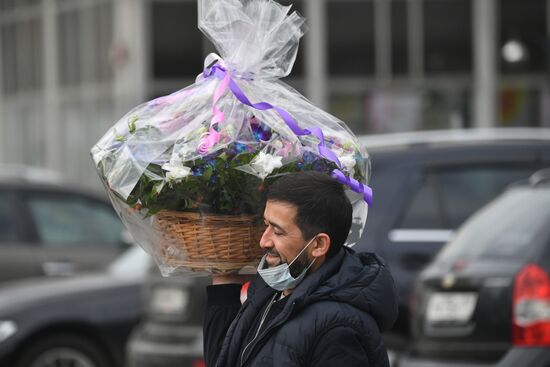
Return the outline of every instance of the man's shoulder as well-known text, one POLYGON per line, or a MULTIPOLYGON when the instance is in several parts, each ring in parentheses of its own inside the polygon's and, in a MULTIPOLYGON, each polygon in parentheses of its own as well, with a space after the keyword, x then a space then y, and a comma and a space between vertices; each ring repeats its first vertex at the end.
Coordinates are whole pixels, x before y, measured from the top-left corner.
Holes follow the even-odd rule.
POLYGON ((348 326, 360 332, 365 332, 372 329, 373 332, 379 332, 377 324, 374 318, 371 314, 352 305, 351 304, 328 298, 308 305, 296 315, 295 322, 305 325, 306 329, 308 324, 316 325, 317 332, 321 332, 321 330, 330 329, 339 326, 348 326))

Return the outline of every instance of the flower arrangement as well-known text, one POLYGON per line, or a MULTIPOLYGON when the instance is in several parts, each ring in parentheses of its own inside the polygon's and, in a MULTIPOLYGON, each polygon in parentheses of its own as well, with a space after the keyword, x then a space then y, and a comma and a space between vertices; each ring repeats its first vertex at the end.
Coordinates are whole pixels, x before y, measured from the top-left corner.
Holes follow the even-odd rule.
MULTIPOLYGON (((127 198, 118 197, 131 207, 147 216, 151 216, 162 210, 185 211, 228 215, 257 214, 262 204, 262 193, 276 178, 287 173, 314 170, 330 174, 338 165, 313 152, 294 146, 291 142, 283 140, 267 126, 253 116, 247 122, 252 138, 247 141, 233 141, 213 151, 204 151, 201 155, 199 148, 194 152, 189 147, 182 149, 176 158, 164 163, 150 163, 127 198), (185 159, 190 155, 193 159, 185 159)), ((131 116, 129 120, 129 135, 144 135, 149 138, 161 133, 154 126, 146 125, 140 129, 136 129, 137 116, 131 116)), ((341 162, 349 173, 353 174, 356 162, 353 154, 343 155, 341 162)), ((116 139, 117 143, 111 150, 116 150, 128 138, 120 136, 116 139)), ((100 172, 108 163, 111 155, 105 155, 100 164, 100 172)), ((199 139, 198 147, 204 139, 199 139)))
POLYGON ((327 173, 360 196, 352 200, 355 218, 359 218, 361 227, 366 217, 366 205, 372 201, 372 190, 365 185, 369 174, 368 157, 356 138, 341 120, 318 108, 279 79, 289 74, 295 59, 305 19, 274 1, 214 0, 199 0, 199 25, 222 55, 211 54, 206 57, 203 70, 192 85, 166 96, 160 97, 137 106, 120 119, 92 148, 92 159, 117 212, 136 240, 155 260, 163 274, 237 272, 248 266, 256 266, 261 253, 258 243, 264 227, 259 217, 264 191, 280 176, 292 172, 314 170, 327 173))

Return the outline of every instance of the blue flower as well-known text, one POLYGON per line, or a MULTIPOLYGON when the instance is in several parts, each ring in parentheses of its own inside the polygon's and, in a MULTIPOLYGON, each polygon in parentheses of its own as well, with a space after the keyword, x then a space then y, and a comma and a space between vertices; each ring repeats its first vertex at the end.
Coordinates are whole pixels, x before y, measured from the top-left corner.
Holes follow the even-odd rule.
POLYGON ((267 126, 255 118, 252 118, 250 124, 251 128, 255 139, 259 141, 268 141, 271 139, 272 133, 271 129, 267 126))

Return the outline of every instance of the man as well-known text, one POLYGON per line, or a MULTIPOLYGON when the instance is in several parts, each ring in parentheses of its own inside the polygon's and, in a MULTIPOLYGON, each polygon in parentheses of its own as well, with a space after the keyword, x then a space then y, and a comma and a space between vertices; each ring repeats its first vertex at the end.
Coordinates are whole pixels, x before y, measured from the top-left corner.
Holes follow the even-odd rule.
POLYGON ((397 305, 393 280, 382 260, 374 254, 358 254, 343 245, 348 235, 352 219, 352 207, 341 185, 328 175, 316 172, 292 173, 279 179, 269 189, 263 218, 267 227, 260 242, 265 254, 249 287, 246 301, 240 305, 241 284, 247 279, 240 276, 213 276, 213 286, 207 287, 208 300, 204 326, 205 357, 208 367, 259 366, 389 366, 388 357, 381 338, 381 331, 391 327, 397 315, 397 305))

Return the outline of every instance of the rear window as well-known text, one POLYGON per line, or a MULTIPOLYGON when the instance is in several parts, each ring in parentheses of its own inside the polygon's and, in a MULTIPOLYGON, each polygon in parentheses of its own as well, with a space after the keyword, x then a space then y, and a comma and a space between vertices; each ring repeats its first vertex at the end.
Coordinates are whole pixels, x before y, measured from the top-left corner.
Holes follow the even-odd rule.
POLYGON ((538 168, 533 166, 512 164, 495 164, 493 165, 469 165, 436 169, 431 170, 425 173, 424 180, 404 215, 400 228, 417 229, 429 228, 434 229, 456 229, 473 213, 498 195, 511 183, 528 177, 538 168))
POLYGON ((445 260, 461 258, 514 258, 518 259, 525 258, 543 244, 547 244, 550 233, 550 189, 546 188, 533 189, 524 187, 511 190, 507 192, 473 216, 458 232, 456 238, 443 249, 439 256, 439 260, 445 260))

